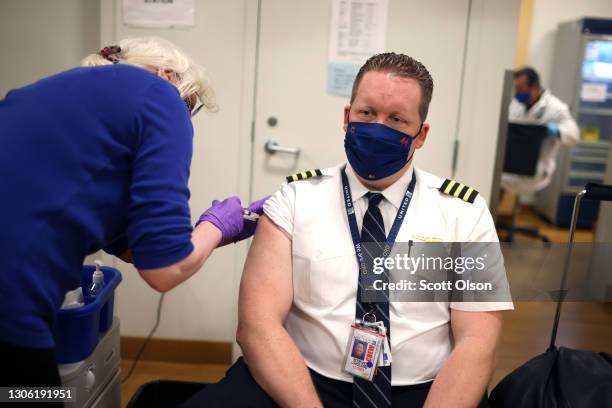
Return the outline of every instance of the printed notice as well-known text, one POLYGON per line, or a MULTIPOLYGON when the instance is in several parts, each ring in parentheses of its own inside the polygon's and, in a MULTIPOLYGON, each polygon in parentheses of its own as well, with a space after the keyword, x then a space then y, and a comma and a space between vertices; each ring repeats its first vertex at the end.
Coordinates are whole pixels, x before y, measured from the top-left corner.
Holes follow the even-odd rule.
POLYGON ((123 20, 125 25, 137 27, 152 27, 195 26, 195 0, 123 0, 123 20))
POLYGON ((344 96, 350 96, 353 81, 361 65, 371 56, 384 50, 386 37, 387 25, 388 0, 333 0, 330 33, 327 92, 331 95, 344 96))
POLYGON ((597 83, 583 83, 581 89, 581 100, 587 102, 605 102, 607 98, 607 84, 597 83))

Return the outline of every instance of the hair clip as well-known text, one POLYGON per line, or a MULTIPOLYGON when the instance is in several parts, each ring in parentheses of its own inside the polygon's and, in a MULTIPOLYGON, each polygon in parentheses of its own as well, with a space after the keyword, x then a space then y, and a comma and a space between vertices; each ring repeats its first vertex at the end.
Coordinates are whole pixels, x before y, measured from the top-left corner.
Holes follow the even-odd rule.
POLYGON ((115 64, 119 62, 119 57, 117 54, 121 53, 121 49, 118 45, 114 45, 112 46, 108 46, 99 51, 99 55, 100 55, 107 60, 115 64))

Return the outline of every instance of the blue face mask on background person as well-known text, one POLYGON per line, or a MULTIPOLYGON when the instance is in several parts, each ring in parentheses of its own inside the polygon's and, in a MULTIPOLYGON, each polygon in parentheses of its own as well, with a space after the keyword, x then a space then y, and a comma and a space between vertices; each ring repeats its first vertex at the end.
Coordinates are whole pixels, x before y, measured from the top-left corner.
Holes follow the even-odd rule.
POLYGON ((422 124, 415 136, 410 135, 400 132, 382 124, 362 122, 350 122, 347 127, 344 144, 347 157, 350 164, 357 174, 366 180, 376 180, 384 178, 398 172, 409 160, 408 155, 414 140, 421 130, 422 124))
POLYGON ((515 97, 517 101, 523 104, 527 104, 529 100, 530 96, 528 92, 521 92, 519 93, 515 93, 515 97))

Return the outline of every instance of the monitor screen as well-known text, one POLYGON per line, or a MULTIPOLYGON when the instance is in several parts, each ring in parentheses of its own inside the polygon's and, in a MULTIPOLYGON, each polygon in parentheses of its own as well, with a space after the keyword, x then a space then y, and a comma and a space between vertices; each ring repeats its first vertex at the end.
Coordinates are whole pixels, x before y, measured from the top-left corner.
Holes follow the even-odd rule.
POLYGON ((587 43, 585 53, 582 70, 583 79, 587 81, 608 82, 612 82, 612 41, 598 40, 592 40, 587 43))

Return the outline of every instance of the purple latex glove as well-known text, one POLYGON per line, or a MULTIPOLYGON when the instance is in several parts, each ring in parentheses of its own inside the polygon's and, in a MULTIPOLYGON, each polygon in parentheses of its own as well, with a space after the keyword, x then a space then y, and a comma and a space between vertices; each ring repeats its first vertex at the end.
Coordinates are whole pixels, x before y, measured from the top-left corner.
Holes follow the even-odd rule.
MULTIPOLYGON (((234 196, 221 201, 214 200, 211 207, 203 213, 196 224, 196 228, 202 221, 209 221, 221 231, 222 235, 222 239, 219 246, 227 245, 228 243, 237 242, 250 237, 254 234, 257 225, 257 221, 245 220, 243 217, 244 209, 239 198, 234 196)), ((263 214, 263 205, 269 196, 252 203, 247 209, 260 215, 263 214)))
POLYGON ((234 195, 222 201, 214 200, 211 207, 202 214, 196 224, 196 228, 202 222, 209 221, 221 231, 222 235, 222 239, 219 247, 235 241, 238 236, 244 229, 243 208, 240 199, 234 195))
MULTIPOLYGON (((235 241, 240 241, 247 238, 251 237, 255 232, 257 224, 257 221, 253 221, 245 219, 243 231, 237 236, 235 241)), ((271 197, 269 195, 250 204, 247 210, 262 215, 263 213, 263 206, 265 202, 271 197)))

